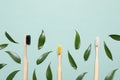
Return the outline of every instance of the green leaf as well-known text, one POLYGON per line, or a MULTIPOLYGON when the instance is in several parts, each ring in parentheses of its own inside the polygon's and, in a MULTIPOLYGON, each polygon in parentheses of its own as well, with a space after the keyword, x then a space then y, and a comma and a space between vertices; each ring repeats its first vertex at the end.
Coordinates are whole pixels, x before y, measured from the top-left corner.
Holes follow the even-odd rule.
POLYGON ((108 36, 112 37, 111 38, 117 41, 120 41, 120 35, 114 34, 112 34, 108 36))
POLYGON ((33 75, 33 80, 37 80, 37 77, 35 71, 37 70, 34 70, 33 75))
POLYGON ((74 42, 75 48, 76 50, 80 48, 80 36, 78 32, 76 30, 75 40, 75 44, 74 42))
POLYGON ((0 50, 1 50, 7 47, 9 45, 7 44, 0 44, 0 50))
POLYGON ((74 69, 77 69, 77 66, 74 60, 69 51, 68 52, 68 56, 69 62, 74 69))
POLYGON ((2 63, 1 65, 0 63, 0 69, 4 68, 3 67, 7 65, 7 64, 2 63))
POLYGON ((114 70, 107 74, 107 75, 104 80, 113 80, 115 73, 118 69, 116 69, 114 70))
POLYGON ((52 80, 52 73, 51 68, 49 63, 47 70, 46 71, 46 76, 47 80, 52 80))
POLYGON ((48 51, 50 52, 46 52, 39 57, 36 62, 37 65, 41 64, 47 57, 49 54, 50 53, 53 51, 48 51))
POLYGON ((44 31, 42 29, 42 33, 41 33, 39 38, 38 41, 38 50, 39 50, 44 46, 46 39, 44 31))
POLYGON ((5 79, 8 80, 13 80, 14 76, 15 78, 16 73, 20 71, 21 70, 18 70, 14 71, 8 75, 9 76, 5 79))
POLYGON ((8 40, 12 42, 17 44, 19 42, 17 42, 6 32, 5 31, 5 35, 8 40))
POLYGON ((87 73, 88 72, 85 72, 81 74, 75 79, 78 80, 82 80, 87 73))
POLYGON ((16 62, 20 64, 21 63, 21 59, 17 53, 10 51, 6 51, 4 52, 8 53, 11 58, 16 62))
POLYGON ((113 60, 112 55, 110 50, 104 41, 104 47, 106 54, 109 59, 113 60))
POLYGON ((84 56, 84 60, 87 61, 90 55, 91 49, 91 43, 85 51, 84 56))

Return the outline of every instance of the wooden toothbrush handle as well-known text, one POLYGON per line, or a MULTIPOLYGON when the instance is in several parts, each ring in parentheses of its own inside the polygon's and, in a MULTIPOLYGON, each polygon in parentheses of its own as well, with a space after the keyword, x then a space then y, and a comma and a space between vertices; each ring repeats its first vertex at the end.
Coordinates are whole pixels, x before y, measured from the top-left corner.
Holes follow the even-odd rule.
POLYGON ((99 67, 98 60, 98 47, 96 47, 96 55, 95 64, 95 68, 94 72, 95 70, 94 75, 94 80, 98 80, 98 71, 99 67))
POLYGON ((61 55, 58 55, 58 80, 62 80, 62 73, 61 60, 61 55))
POLYGON ((62 71, 61 67, 58 67, 58 80, 62 80, 62 71))
POLYGON ((23 74, 23 80, 28 80, 28 66, 27 53, 27 48, 26 39, 26 35, 24 38, 24 65, 23 69, 24 67, 23 74))
POLYGON ((28 63, 27 58, 24 58, 24 80, 28 80, 28 63))

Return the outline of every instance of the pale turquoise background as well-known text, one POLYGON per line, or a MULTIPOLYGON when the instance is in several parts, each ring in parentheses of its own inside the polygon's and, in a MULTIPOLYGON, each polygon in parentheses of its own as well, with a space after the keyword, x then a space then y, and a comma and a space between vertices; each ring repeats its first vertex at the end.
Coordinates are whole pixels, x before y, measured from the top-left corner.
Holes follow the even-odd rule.
MULTIPOLYGON (((63 46, 63 65, 62 63, 63 71, 63 80, 75 80, 78 75, 84 72, 88 72, 88 73, 84 78, 84 80, 93 80, 94 70, 95 51, 94 44, 95 37, 98 36, 100 37, 100 41, 99 60, 99 80, 103 80, 106 75, 112 70, 120 67, 120 42, 115 41, 108 37, 109 34, 115 33, 120 34, 120 0, 0 0, 0 43, 10 43, 9 47, 5 49, 0 51, 0 63, 7 63, 8 65, 1 70, 0 71, 0 80, 5 80, 9 73, 15 70, 20 69, 21 71, 15 76, 14 80, 22 80, 22 73, 23 75, 22 69, 23 69, 22 65, 18 64, 17 64, 3 51, 7 50, 11 50, 16 52, 21 56, 19 57, 23 58, 23 37, 25 33, 30 34, 32 37, 32 44, 28 48, 29 70, 29 80, 32 80, 32 75, 34 68, 36 68, 37 76, 38 76, 38 80, 46 80, 46 70, 49 63, 51 62, 51 66, 53 74, 53 80, 57 80, 57 57, 56 48, 59 43, 63 46), (44 30, 47 38, 45 45, 39 52, 37 49, 37 41, 42 29, 44 30), (35 63, 36 59, 44 52, 49 51, 49 50, 53 50, 54 52, 49 55, 45 61, 45 62, 38 66, 35 63), (80 33, 81 37, 81 46, 80 50, 76 51, 74 48, 74 43, 75 29, 80 33), (78 65, 78 69, 74 70, 70 65, 68 61, 67 52, 67 50, 70 50, 71 54, 74 58, 76 62, 78 65), (106 41, 113 55, 114 62, 110 60, 106 57, 105 52, 103 46, 103 41, 106 41), (83 53, 90 43, 92 43, 92 52, 88 61, 86 63, 83 58, 83 53), (17 42, 21 43, 16 45, 8 41, 4 35, 5 30, 6 31, 14 37, 17 42)), ((120 70, 118 70, 115 75, 115 76, 114 80, 119 80, 120 78, 120 70)), ((22 63, 23 65, 23 61, 22 59, 22 63)))

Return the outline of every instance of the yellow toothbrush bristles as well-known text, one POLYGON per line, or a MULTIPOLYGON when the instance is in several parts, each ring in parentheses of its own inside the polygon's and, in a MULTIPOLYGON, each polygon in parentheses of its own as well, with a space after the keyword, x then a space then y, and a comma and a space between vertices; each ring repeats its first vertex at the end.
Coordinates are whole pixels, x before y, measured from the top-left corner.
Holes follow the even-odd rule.
POLYGON ((58 55, 61 55, 62 51, 62 46, 59 45, 57 48, 58 51, 58 55))

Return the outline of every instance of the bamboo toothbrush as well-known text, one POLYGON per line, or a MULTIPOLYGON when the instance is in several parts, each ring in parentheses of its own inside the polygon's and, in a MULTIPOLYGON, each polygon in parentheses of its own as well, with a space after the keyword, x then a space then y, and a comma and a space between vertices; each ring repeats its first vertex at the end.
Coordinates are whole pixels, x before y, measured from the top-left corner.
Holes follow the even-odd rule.
POLYGON ((99 43, 99 37, 96 37, 95 46, 96 55, 95 59, 95 63, 94 76, 94 80, 98 80, 98 71, 99 67, 98 60, 98 55, 99 43))
POLYGON ((61 56, 62 52, 62 46, 59 45, 58 48, 58 80, 62 80, 62 66, 61 68, 62 64, 62 54, 61 56))
POLYGON ((23 80, 28 80, 28 66, 27 53, 27 45, 30 45, 31 38, 30 35, 25 35, 24 38, 24 69, 23 76, 23 80))

